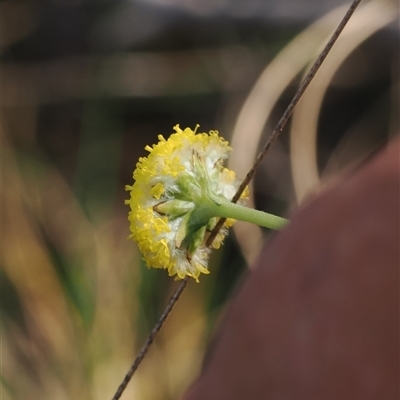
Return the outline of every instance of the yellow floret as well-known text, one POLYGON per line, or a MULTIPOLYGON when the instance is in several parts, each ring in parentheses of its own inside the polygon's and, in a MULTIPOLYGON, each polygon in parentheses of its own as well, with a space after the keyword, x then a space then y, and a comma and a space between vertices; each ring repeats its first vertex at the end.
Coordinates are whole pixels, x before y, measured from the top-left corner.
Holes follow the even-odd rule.
MULTIPOLYGON (((179 227, 186 223, 185 215, 177 214, 170 218, 155 211, 154 207, 174 199, 175 195, 186 204, 192 200, 184 198, 190 190, 184 190, 180 193, 183 176, 199 185, 196 180, 199 167, 206 176, 206 181, 210 180, 212 187, 229 200, 238 185, 234 172, 222 167, 222 162, 231 150, 228 142, 219 136, 217 131, 211 131, 207 133, 197 133, 198 126, 193 130, 189 128, 182 130, 177 124, 174 128, 175 132, 166 140, 162 135, 158 136, 159 142, 152 146, 146 146, 145 150, 149 152, 148 157, 140 157, 133 175, 135 183, 131 186, 127 185, 126 190, 130 192, 130 199, 126 201, 130 208, 129 216, 131 237, 136 241, 146 263, 150 267, 167 269, 170 275, 182 279, 188 276, 192 277, 197 281, 201 273, 208 274, 207 263, 209 252, 204 243, 198 246, 196 241, 195 250, 189 253, 189 247, 181 247, 182 240, 175 240, 176 235, 182 235, 182 230, 178 232, 179 227)), ((229 219, 224 223, 224 228, 217 236, 213 244, 213 248, 219 248, 227 233, 227 228, 233 224, 235 220, 229 219)))

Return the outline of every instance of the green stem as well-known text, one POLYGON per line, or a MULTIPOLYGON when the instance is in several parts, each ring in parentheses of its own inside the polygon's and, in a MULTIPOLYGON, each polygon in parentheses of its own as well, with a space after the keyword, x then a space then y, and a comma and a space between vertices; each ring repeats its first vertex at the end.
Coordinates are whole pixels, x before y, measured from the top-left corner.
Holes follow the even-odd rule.
POLYGON ((214 201, 208 198, 207 204, 202 203, 214 216, 226 218, 231 218, 252 223, 271 229, 278 230, 288 223, 287 219, 271 214, 250 208, 233 203, 224 199, 219 198, 214 201))

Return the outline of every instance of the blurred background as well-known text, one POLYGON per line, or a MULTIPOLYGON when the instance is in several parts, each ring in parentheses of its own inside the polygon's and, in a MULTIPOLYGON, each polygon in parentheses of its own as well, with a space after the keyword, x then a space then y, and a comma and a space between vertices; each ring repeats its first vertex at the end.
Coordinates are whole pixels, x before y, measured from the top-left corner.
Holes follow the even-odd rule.
MULTIPOLYGON (((306 71, 346 11, 347 1, 279 0, 3 0, 0 4, 2 30, 1 47, 2 212, 1 285, 1 399, 111 399, 137 352, 178 284, 163 271, 146 269, 134 242, 129 241, 125 185, 132 183, 132 172, 139 157, 145 155, 144 145, 155 143, 160 132, 167 137, 178 122, 182 127, 200 125, 200 132, 216 129, 233 144, 230 166, 243 178, 257 153, 287 106, 306 71)), ((350 168, 362 162, 398 133, 399 49, 398 2, 377 0, 363 2, 293 117, 255 177, 250 205, 283 216, 310 194, 350 168)), ((213 255, 210 264, 211 274, 201 278, 200 284, 190 283, 121 399, 177 399, 199 373, 207 344, 224 307, 271 233, 239 222, 222 248, 213 255)))

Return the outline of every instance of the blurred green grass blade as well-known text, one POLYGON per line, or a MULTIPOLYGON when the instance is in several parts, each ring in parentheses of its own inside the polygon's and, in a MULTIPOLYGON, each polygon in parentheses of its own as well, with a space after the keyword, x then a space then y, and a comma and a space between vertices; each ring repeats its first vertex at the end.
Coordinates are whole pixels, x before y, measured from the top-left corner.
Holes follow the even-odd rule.
POLYGON ((11 320, 17 324, 21 329, 26 330, 23 307, 20 300, 18 293, 14 285, 8 276, 3 268, 0 269, 1 289, 1 303, 0 301, 2 319, 1 320, 1 324, 6 324, 8 320, 11 320))
POLYGON ((85 327, 88 328, 92 325, 94 319, 95 309, 95 288, 93 283, 89 278, 81 262, 68 260, 54 245, 44 230, 42 229, 42 236, 48 253, 52 261, 52 263, 60 280, 61 285, 65 292, 67 298, 77 311, 83 322, 85 327))

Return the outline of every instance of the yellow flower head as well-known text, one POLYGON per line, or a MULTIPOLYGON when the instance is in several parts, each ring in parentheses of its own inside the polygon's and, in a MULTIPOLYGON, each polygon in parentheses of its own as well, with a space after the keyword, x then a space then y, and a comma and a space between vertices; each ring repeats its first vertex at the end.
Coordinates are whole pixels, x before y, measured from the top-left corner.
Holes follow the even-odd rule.
MULTIPOLYGON (((126 201, 130 208, 129 216, 131 236, 137 243, 147 266, 167 269, 170 276, 175 276, 178 280, 190 275, 197 281, 200 273, 208 274, 207 262, 210 250, 205 246, 206 239, 218 220, 202 208, 202 200, 210 195, 219 196, 230 201, 239 186, 233 171, 224 168, 222 164, 231 150, 227 142, 215 130, 208 133, 197 133, 189 128, 182 130, 177 124, 174 128, 175 132, 167 140, 160 134, 158 144, 145 147, 150 154, 146 157, 140 158, 133 175, 135 181, 132 186, 126 186, 126 190, 130 192, 130 199, 126 201)), ((225 222, 225 227, 217 236, 212 245, 218 249, 227 233, 227 228, 233 224, 235 220, 229 219, 225 222)))

